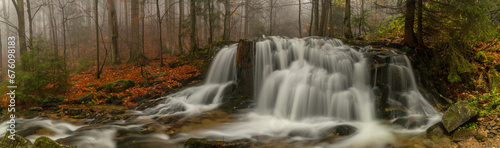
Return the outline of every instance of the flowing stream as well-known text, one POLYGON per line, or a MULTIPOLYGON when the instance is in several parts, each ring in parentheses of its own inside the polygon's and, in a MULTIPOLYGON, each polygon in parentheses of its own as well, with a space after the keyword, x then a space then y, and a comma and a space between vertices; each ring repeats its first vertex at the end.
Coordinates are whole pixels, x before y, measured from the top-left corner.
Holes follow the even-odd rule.
MULTIPOLYGON (((161 101, 158 105, 142 110, 129 111, 129 114, 139 117, 132 120, 122 121, 117 121, 100 125, 73 125, 62 121, 37 118, 33 119, 18 119, 18 130, 32 141, 43 134, 30 135, 29 132, 40 129, 48 130, 51 134, 44 134, 55 140, 60 139, 67 144, 82 147, 125 147, 132 141, 139 142, 143 141, 148 142, 154 141, 168 145, 178 143, 190 137, 214 139, 223 139, 227 141, 242 139, 257 141, 264 139, 276 139, 293 143, 299 141, 324 140, 331 130, 340 127, 348 127, 352 132, 345 137, 337 139, 333 142, 317 142, 309 146, 332 147, 383 147, 396 141, 395 133, 402 132, 420 133, 441 119, 441 113, 434 109, 419 92, 408 58, 404 55, 393 56, 389 62, 387 75, 371 76, 369 64, 363 50, 356 50, 336 39, 329 39, 312 37, 304 38, 267 37, 255 43, 255 48, 253 105, 249 111, 239 116, 235 122, 223 123, 218 126, 180 134, 174 138, 162 133, 141 133, 144 127, 155 125, 160 128, 169 125, 162 125, 153 119, 170 116, 193 116, 217 108, 222 102, 224 94, 228 86, 235 85, 237 80, 235 60, 238 45, 232 45, 222 48, 218 53, 211 64, 208 75, 204 83, 151 101, 161 101), (389 104, 398 104, 407 111, 403 114, 390 112, 390 119, 379 119, 376 114, 374 77, 387 77, 389 89, 389 104), (385 120, 394 122, 406 118, 413 118, 424 119, 420 125, 411 128, 404 125, 400 127, 392 126, 381 122, 385 120), (119 134, 123 132, 136 133, 114 138, 119 134)), ((7 129, 7 122, 2 122, 0 128, 7 129)), ((6 130, 0 130, 0 134, 4 135, 6 130)))

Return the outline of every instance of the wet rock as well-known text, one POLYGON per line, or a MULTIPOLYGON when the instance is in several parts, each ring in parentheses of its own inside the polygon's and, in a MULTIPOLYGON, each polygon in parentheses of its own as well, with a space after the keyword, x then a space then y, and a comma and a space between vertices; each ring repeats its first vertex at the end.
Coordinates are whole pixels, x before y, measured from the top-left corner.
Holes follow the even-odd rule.
POLYGON ((153 95, 150 93, 146 93, 146 94, 131 98, 130 101, 133 102, 139 102, 152 97, 153 95))
POLYGON ((325 137, 329 135, 346 136, 348 136, 356 132, 357 132, 357 128, 353 126, 349 125, 339 125, 325 130, 321 133, 320 136, 325 137))
POLYGON ((438 122, 440 123, 437 123, 427 129, 426 132, 427 137, 432 139, 432 137, 441 137, 446 136, 447 133, 446 130, 443 125, 442 122, 438 122))
POLYGON ((76 108, 68 108, 66 109, 65 110, 65 114, 67 115, 74 116, 82 114, 83 110, 84 109, 76 108))
POLYGON ((477 108, 471 105, 466 101, 464 100, 465 101, 460 101, 454 104, 446 110, 442 118, 443 124, 446 130, 449 132, 453 131, 461 125, 478 115, 478 113, 477 108))
POLYGON ((13 140, 8 137, 12 135, 8 131, 0 142, 0 147, 7 148, 34 148, 33 144, 27 139, 19 135, 20 134, 15 134, 14 139, 15 140, 13 140))
POLYGON ((115 105, 119 105, 123 104, 122 98, 119 97, 115 95, 113 95, 107 98, 106 99, 105 103, 115 105))
POLYGON ((474 133, 474 138, 478 140, 479 141, 483 142, 486 141, 486 140, 488 136, 488 132, 484 130, 480 129, 476 129, 475 131, 474 129, 473 135, 474 133))
POLYGON ((120 110, 114 109, 116 110, 112 110, 110 113, 113 115, 123 114, 126 112, 124 110, 120 110))
POLYGON ((198 148, 202 147, 207 148, 216 148, 220 147, 229 148, 239 148, 250 147, 251 145, 249 140, 243 140, 245 139, 232 141, 231 142, 219 141, 209 141, 205 139, 190 138, 184 143, 184 147, 187 148, 198 148))
POLYGON ((104 88, 106 92, 111 93, 115 93, 122 92, 129 88, 134 86, 135 84, 136 83, 132 80, 128 79, 123 79, 121 80, 120 80, 112 82, 106 84, 104 88))
POLYGON ((30 111, 41 111, 44 109, 41 107, 32 107, 31 106, 30 111))
POLYGON ((51 139, 47 137, 43 136, 41 137, 39 137, 35 140, 34 145, 35 147, 40 148, 76 148, 76 146, 67 146, 59 144, 51 139))
POLYGON ((85 94, 75 99, 68 101, 68 104, 84 104, 90 102, 91 102, 94 97, 93 93, 89 93, 85 94))
POLYGON ((155 120, 161 123, 166 124, 174 123, 180 119, 181 119, 181 116, 163 116, 165 117, 161 117, 157 119, 155 119, 155 120))
POLYGON ((475 136, 474 135, 473 131, 470 129, 463 129, 455 131, 452 135, 452 139, 454 142, 458 142, 468 140, 475 136))
POLYGON ((401 117, 397 119, 393 122, 393 125, 402 127, 408 129, 412 129, 420 127, 426 125, 428 121, 429 120, 424 117, 419 117, 412 116, 408 117, 401 117))

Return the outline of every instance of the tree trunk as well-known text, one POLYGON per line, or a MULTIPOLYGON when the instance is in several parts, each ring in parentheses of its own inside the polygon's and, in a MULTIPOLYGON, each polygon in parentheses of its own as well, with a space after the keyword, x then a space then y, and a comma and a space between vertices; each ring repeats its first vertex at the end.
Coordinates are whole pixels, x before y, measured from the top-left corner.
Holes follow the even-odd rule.
POLYGON ((159 0, 156 0, 157 17, 158 21, 159 33, 159 42, 160 58, 160 66, 163 67, 164 65, 163 60, 163 58, 162 54, 163 56, 162 40, 162 28, 161 23, 162 25, 162 20, 159 7, 159 0))
POLYGON ((361 36, 362 28, 362 23, 364 20, 364 11, 363 13, 364 9, 364 0, 361 0, 361 8, 360 17, 358 29, 358 36, 361 36))
POLYGON ((182 42, 182 26, 184 11, 183 6, 184 8, 183 0, 179 0, 179 17, 178 34, 178 41, 179 51, 182 56, 184 53, 182 42))
POLYGON ((407 0, 406 3, 405 23, 404 30, 404 44, 411 47, 415 47, 418 45, 417 42, 413 28, 414 28, 415 2, 415 0, 407 0))
POLYGON ((26 42, 25 26, 24 11, 24 1, 22 0, 18 0, 17 2, 14 0, 11 1, 14 3, 17 14, 18 20, 18 34, 19 38, 20 50, 22 52, 27 51, 26 42))
POLYGON ((229 0, 225 0, 224 3, 225 11, 224 16, 223 33, 223 37, 222 37, 225 41, 229 40, 229 29, 230 13, 230 7, 229 0))
POLYGON ((249 36, 248 33, 249 29, 248 31, 248 25, 250 17, 249 18, 250 13, 249 15, 250 3, 249 5, 250 1, 251 0, 245 0, 245 6, 244 10, 245 8, 244 14, 245 12, 244 17, 245 15, 244 30, 244 34, 243 38, 247 38, 249 36))
POLYGON ((213 18, 212 14, 213 16, 212 12, 213 8, 212 4, 212 0, 208 0, 208 15, 209 13, 208 17, 209 31, 209 35, 208 42, 210 45, 213 41, 213 30, 214 32, 213 25, 213 18))
POLYGON ((299 0, 299 13, 298 18, 299 32, 299 37, 302 37, 302 33, 301 22, 301 0, 299 0))
POLYGON ((425 45, 423 39, 423 0, 418 0, 418 12, 417 16, 418 26, 417 30, 418 44, 419 47, 425 47, 425 45))
POLYGON ((135 62, 140 56, 141 47, 140 46, 140 42, 139 23, 139 0, 132 0, 131 3, 131 33, 132 39, 131 44, 132 42, 131 51, 132 51, 130 57, 129 62, 135 62))
POLYGON ((58 50, 58 46, 57 27, 56 20, 55 22, 54 9, 52 3, 49 6, 50 22, 52 38, 52 42, 55 54, 55 59, 58 59, 59 55, 58 50))
POLYGON ((313 6, 314 16, 313 14, 314 19, 312 20, 314 20, 313 29, 313 35, 318 35, 319 33, 319 0, 313 0, 312 3, 313 1, 313 6))
POLYGON ((272 34, 273 28, 273 14, 274 4, 273 0, 270 0, 270 14, 269 29, 269 36, 273 35, 272 34))
POLYGON ((331 2, 328 0, 323 0, 321 15, 320 26, 319 30, 319 34, 317 35, 324 36, 325 36, 326 29, 327 25, 328 15, 330 7, 329 7, 331 2))
POLYGON ((349 39, 353 38, 352 32, 351 29, 350 18, 351 12, 350 8, 351 8, 350 4, 350 0, 346 0, 345 14, 344 19, 344 34, 347 39, 349 39))
POLYGON ((133 54, 132 49, 133 51, 133 47, 131 47, 129 35, 129 14, 128 1, 124 1, 125 17, 125 30, 126 36, 125 34, 126 48, 128 49, 129 53, 129 59, 131 59, 133 54))
POLYGON ((141 26, 141 30, 140 34, 141 36, 141 40, 140 44, 141 50, 139 52, 141 56, 141 58, 144 58, 145 52, 145 43, 144 45, 145 39, 145 34, 144 30, 145 26, 145 1, 147 0, 140 0, 140 14, 141 26))
POLYGON ((61 8, 62 14, 62 21, 63 33, 62 31, 63 35, 63 57, 64 65, 64 69, 66 69, 66 52, 67 48, 66 39, 66 18, 64 10, 64 7, 61 8))
POLYGON ((115 6, 115 0, 107 0, 108 4, 108 23, 110 31, 110 35, 112 42, 111 47, 111 51, 112 55, 111 60, 113 64, 119 64, 120 62, 119 58, 118 43, 118 27, 117 16, 115 6))
POLYGON ((29 24, 29 39, 28 44, 30 49, 32 48, 33 38, 33 25, 32 27, 33 23, 33 18, 31 17, 33 17, 31 13, 31 9, 30 0, 27 0, 27 9, 29 24))
POLYGON ((101 73, 99 67, 100 63, 99 62, 99 32, 98 15, 98 0, 94 0, 94 4, 95 6, 94 10, 95 20, 94 19, 95 23, 96 37, 96 61, 97 65, 96 67, 97 69, 96 74, 96 78, 99 79, 100 79, 100 75, 101 73))
POLYGON ((191 29, 190 36, 190 42, 191 52, 195 52, 195 54, 197 49, 196 32, 196 7, 195 0, 190 0, 190 31, 191 29))
POLYGON ((309 34, 307 35, 312 36, 313 23, 314 19, 313 20, 314 16, 314 5, 315 7, 314 2, 313 0, 312 5, 313 5, 312 8, 310 15, 311 17, 310 16, 309 30, 308 29, 309 33, 309 34))

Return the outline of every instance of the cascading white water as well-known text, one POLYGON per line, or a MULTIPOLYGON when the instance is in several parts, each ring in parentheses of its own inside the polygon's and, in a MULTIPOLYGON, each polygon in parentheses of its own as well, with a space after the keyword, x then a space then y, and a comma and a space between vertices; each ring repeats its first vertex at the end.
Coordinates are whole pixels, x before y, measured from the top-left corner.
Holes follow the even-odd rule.
POLYGON ((222 48, 217 54, 211 64, 207 77, 203 85, 188 88, 179 92, 163 97, 157 99, 164 99, 164 102, 159 104, 155 107, 149 108, 143 111, 140 111, 136 114, 143 115, 147 115, 158 116, 174 114, 192 115, 216 108, 221 102, 225 90, 227 86, 235 84, 236 76, 236 67, 235 62, 237 44, 235 44, 222 48))
POLYGON ((344 45, 338 40, 328 40, 311 38, 307 40, 299 39, 284 39, 276 37, 271 37, 271 39, 257 43, 256 48, 256 66, 255 64, 256 84, 255 89, 260 89, 255 96, 257 96, 257 103, 256 112, 296 120, 307 118, 324 116, 325 117, 332 117, 341 120, 373 120, 373 108, 371 104, 369 87, 367 81, 369 76, 366 70, 366 62, 362 54, 349 47, 344 45))

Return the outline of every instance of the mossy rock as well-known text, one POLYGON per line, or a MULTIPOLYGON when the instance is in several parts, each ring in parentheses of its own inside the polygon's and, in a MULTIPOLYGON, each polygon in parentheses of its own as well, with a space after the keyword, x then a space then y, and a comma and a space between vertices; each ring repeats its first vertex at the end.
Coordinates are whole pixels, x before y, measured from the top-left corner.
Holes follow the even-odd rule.
POLYGON ((184 143, 184 147, 187 148, 217 148, 221 147, 230 148, 235 148, 250 147, 250 142, 247 140, 237 140, 229 142, 221 141, 209 141, 205 139, 190 138, 184 143))
POLYGON ((7 132, 0 143, 0 147, 11 148, 34 148, 33 144, 27 139, 15 133, 14 140, 13 140, 8 137, 12 134, 9 132, 7 132))
POLYGON ((86 117, 82 115, 76 115, 72 117, 74 118, 72 119, 84 119, 86 117))
POLYGON ((123 80, 118 80, 113 82, 107 83, 105 84, 104 88, 106 92, 111 93, 115 93, 122 92, 129 88, 134 86, 135 84, 136 83, 132 80, 128 79, 121 79, 123 80))
POLYGON ((89 93, 85 94, 75 99, 68 101, 68 104, 84 104, 90 102, 91 102, 94 97, 93 93, 89 93))
POLYGON ((473 106, 474 105, 469 104, 469 102, 465 100, 461 101, 457 102, 447 109, 444 114, 442 118, 442 121, 445 128, 448 132, 450 132, 456 129, 461 125, 465 123, 479 114, 477 107, 473 106))
POLYGON ((41 137, 39 137, 35 140, 34 145, 37 148, 76 148, 76 146, 67 146, 59 144, 51 139, 47 137, 43 136, 41 137))

